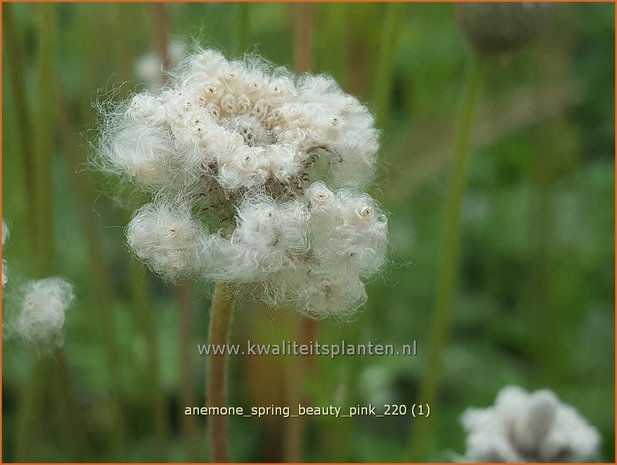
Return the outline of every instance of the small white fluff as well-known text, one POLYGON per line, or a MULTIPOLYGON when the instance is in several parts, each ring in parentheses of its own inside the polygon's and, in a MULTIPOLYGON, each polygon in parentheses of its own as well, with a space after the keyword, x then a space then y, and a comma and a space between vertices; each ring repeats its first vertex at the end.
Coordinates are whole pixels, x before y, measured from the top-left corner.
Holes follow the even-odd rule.
POLYGON ((127 230, 128 247, 156 273, 173 282, 185 276, 254 286, 268 304, 292 306, 313 317, 349 315, 366 301, 363 280, 375 274, 385 262, 387 247, 387 219, 370 196, 361 192, 372 179, 380 140, 371 113, 357 99, 344 93, 331 77, 306 74, 298 77, 254 57, 231 61, 215 50, 200 50, 176 69, 168 87, 139 93, 105 116, 98 167, 129 180, 139 189, 152 193, 154 200, 137 211, 127 230))
POLYGON ((62 331, 65 319, 65 313, 75 299, 73 286, 64 279, 57 277, 43 279, 29 282, 25 287, 20 310, 15 329, 18 335, 27 342, 43 345, 61 345, 63 341, 62 331))
MULTIPOLYGON (((135 73, 138 79, 150 85, 161 85, 163 82, 163 64, 158 53, 151 51, 139 57, 134 68, 135 73)), ((168 49, 172 63, 181 62, 186 57, 187 53, 186 47, 183 42, 173 40, 168 43, 168 49)))
MULTIPOLYGON (((4 244, 8 241, 10 234, 9 229, 6 223, 3 218, 2 223, 2 241, 3 253, 4 251, 4 244)), ((2 288, 8 281, 8 265, 7 261, 3 258, 2 261, 2 288)))
POLYGON ((163 203, 150 203, 142 207, 134 216, 127 229, 127 240, 129 246, 136 256, 143 260, 156 272, 173 281, 185 275, 189 275, 194 272, 198 262, 199 243, 202 233, 201 225, 193 219, 186 206, 163 203))
POLYGON ((467 409, 460 418, 467 434, 467 453, 462 461, 467 462, 571 462, 592 461, 598 458, 600 441, 600 436, 596 428, 592 426, 573 408, 560 402, 551 390, 541 390, 529 393, 518 387, 508 386, 500 391, 494 406, 484 409, 467 409))

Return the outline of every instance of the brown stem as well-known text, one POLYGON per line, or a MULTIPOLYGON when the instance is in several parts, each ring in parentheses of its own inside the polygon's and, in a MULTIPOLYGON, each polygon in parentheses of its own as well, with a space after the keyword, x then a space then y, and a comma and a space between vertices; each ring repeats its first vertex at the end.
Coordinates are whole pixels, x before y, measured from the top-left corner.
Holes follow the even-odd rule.
MULTIPOLYGON (((221 348, 229 344, 232 316, 231 285, 220 283, 216 285, 212 302, 209 326, 209 344, 211 348, 217 347, 221 348)), ((207 407, 226 407, 228 403, 227 391, 228 363, 228 355, 223 348, 224 353, 220 355, 209 354, 207 364, 206 393, 207 407)), ((217 463, 229 462, 229 439, 227 417, 223 415, 208 415, 207 426, 212 460, 217 463)))
MULTIPOLYGON (((310 397, 306 390, 306 381, 312 379, 315 360, 313 356, 302 356, 299 361, 294 357, 290 358, 287 367, 287 399, 288 405, 311 404, 310 397)), ((302 458, 304 433, 306 429, 306 417, 302 416, 295 418, 290 418, 285 429, 284 448, 284 458, 285 462, 301 462, 302 458)), ((320 322, 306 317, 302 317, 297 326, 298 344, 305 345, 312 343, 316 338, 320 322)))
MULTIPOLYGON (((191 294, 192 286, 189 284, 179 284, 176 289, 176 294, 180 317, 180 345, 179 349, 180 390, 181 402, 184 407, 195 405, 195 393, 193 388, 195 381, 191 362, 193 353, 192 348, 193 339, 191 294)), ((194 416, 182 414, 181 421, 183 435, 187 441, 187 459, 191 461, 196 461, 199 449, 199 442, 197 424, 194 416)))
POLYGON ((315 5, 310 3, 298 3, 292 5, 294 37, 293 43, 294 71, 298 74, 310 71, 314 66, 314 50, 315 12, 315 5))
POLYGON ((167 73, 173 65, 170 50, 170 36, 171 30, 170 19, 167 7, 167 5, 163 3, 153 3, 152 6, 153 22, 154 38, 162 69, 162 78, 163 84, 167 84, 169 80, 169 76, 167 73))

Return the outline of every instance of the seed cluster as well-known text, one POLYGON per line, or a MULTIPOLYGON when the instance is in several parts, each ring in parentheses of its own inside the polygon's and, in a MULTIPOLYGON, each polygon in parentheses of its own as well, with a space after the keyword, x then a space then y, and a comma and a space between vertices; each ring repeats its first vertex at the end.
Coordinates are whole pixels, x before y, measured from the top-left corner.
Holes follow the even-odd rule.
POLYGON ((31 281, 24 288, 20 312, 16 322, 16 333, 25 341, 29 343, 36 343, 39 347, 61 345, 63 341, 63 327, 65 319, 65 313, 75 299, 73 286, 62 278, 58 277, 52 277, 39 280, 31 281))
POLYGON ((353 97, 344 93, 330 77, 310 75, 295 77, 283 68, 275 68, 256 58, 230 61, 217 51, 203 50, 190 57, 175 73, 169 88, 139 93, 106 116, 101 139, 100 164, 103 169, 127 177, 137 187, 152 194, 152 202, 138 209, 127 230, 128 243, 133 252, 160 275, 173 281, 189 277, 253 285, 268 304, 292 306, 313 317, 348 314, 358 308, 366 299, 362 278, 372 276, 386 260, 387 221, 373 200, 362 192, 373 176, 379 137, 371 113, 353 97))
POLYGON ((599 432, 592 426, 573 408, 560 402, 552 391, 544 390, 529 393, 518 387, 510 386, 501 390, 494 406, 484 409, 469 409, 462 415, 462 422, 467 434, 467 454, 463 461, 478 462, 570 462, 587 461, 597 459, 600 440, 599 432))

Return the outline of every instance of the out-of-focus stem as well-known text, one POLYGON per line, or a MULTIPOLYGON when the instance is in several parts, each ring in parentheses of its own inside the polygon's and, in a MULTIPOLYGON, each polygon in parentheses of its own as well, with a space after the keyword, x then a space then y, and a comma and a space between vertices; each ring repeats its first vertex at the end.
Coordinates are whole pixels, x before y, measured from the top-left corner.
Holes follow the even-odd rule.
POLYGON ((34 179, 37 207, 35 212, 34 223, 37 230, 38 244, 37 243, 38 264, 37 275, 42 278, 50 271, 54 256, 53 237, 53 201, 52 182, 55 126, 55 90, 56 85, 54 63, 54 56, 56 39, 55 14, 55 6, 50 4, 42 4, 38 6, 39 56, 37 83, 37 100, 38 106, 34 120, 36 131, 34 170, 34 179))
MULTIPOLYGON (((311 378, 311 374, 314 370, 314 358, 310 356, 302 356, 299 360, 295 357, 290 358, 287 364, 287 388, 288 396, 287 401, 288 405, 298 405, 299 403, 310 404, 310 399, 307 398, 306 385, 311 378)), ((303 444, 303 440, 306 427, 306 419, 302 416, 295 418, 289 418, 285 429, 284 458, 284 462, 302 462, 303 444)), ((298 344, 307 345, 316 340, 320 322, 303 316, 298 322, 297 331, 298 344)))
MULTIPOLYGON (((307 3, 292 4, 294 33, 293 54, 294 69, 297 74, 311 71, 314 65, 314 50, 316 18, 315 5, 307 3)), ((289 405, 296 405, 306 399, 306 379, 312 364, 312 357, 303 357, 299 360, 292 358, 286 361, 286 383, 287 401, 289 405)), ((302 458, 304 433, 306 425, 305 417, 300 416, 296 418, 289 418, 284 433, 283 455, 285 462, 301 462, 302 458)), ((303 317, 299 321, 296 331, 296 338, 306 343, 313 339, 317 331, 318 325, 316 321, 303 317)))
MULTIPOLYGON (((25 89, 26 82, 23 72, 24 68, 21 38, 15 29, 15 21, 13 13, 13 5, 7 3, 3 8, 4 44, 7 58, 7 68, 10 76, 16 124, 15 125, 22 160, 23 180, 28 179, 34 175, 34 170, 31 126, 25 89)), ((29 182, 24 182, 26 191, 26 200, 31 214, 36 215, 36 200, 35 183, 29 182)), ((26 230, 31 236, 29 240, 31 244, 37 243, 37 228, 31 227, 26 230)))
MULTIPOLYGON (((131 5, 124 5, 120 3, 116 3, 112 5, 113 9, 113 20, 112 25, 115 30, 110 34, 113 39, 116 71, 121 79, 130 80, 133 76, 132 68, 133 48, 133 41, 128 22, 127 9, 131 5)), ((125 98, 129 95, 130 88, 126 84, 119 89, 120 97, 125 98)))
MULTIPOLYGON (((151 293, 149 277, 137 262, 130 260, 129 269, 133 306, 136 312, 148 346, 148 376, 149 380, 147 393, 151 406, 156 439, 158 449, 157 454, 160 459, 164 459, 168 428, 165 401, 162 389, 159 363, 160 359, 158 339, 151 300, 151 293)), ((131 16, 130 5, 112 4, 113 9, 114 47, 115 65, 120 78, 130 80, 134 77, 132 65, 134 45, 134 40, 129 27, 131 16)), ((119 93, 121 98, 126 98, 130 90, 130 86, 123 86, 119 93)))
MULTIPOLYGON (((192 286, 189 284, 179 284, 176 289, 176 293, 180 319, 179 369, 180 373, 180 390, 181 404, 183 407, 196 405, 195 400, 195 393, 193 387, 195 383, 195 378, 191 361, 194 354, 193 349, 192 310, 192 286)), ((185 415, 181 413, 181 423, 184 436, 187 442, 187 460, 194 461, 198 460, 199 450, 198 426, 193 415, 185 415)))
POLYGON ((250 3, 246 2, 236 3, 236 25, 238 33, 237 35, 236 52, 239 54, 246 52, 249 46, 250 30, 250 18, 249 13, 250 3))
POLYGON ((168 427, 164 394, 162 390, 160 367, 160 351, 153 312, 149 275, 145 273, 143 267, 132 259, 129 265, 131 281, 133 304, 140 320, 140 324, 143 329, 148 349, 148 382, 149 399, 151 404, 159 457, 164 458, 168 427))
POLYGON ((378 125, 383 125, 389 111, 389 103, 392 84, 393 65, 397 42, 399 17, 401 5, 398 3, 390 3, 386 5, 386 9, 382 34, 374 87, 374 107, 378 125))
MULTIPOLYGON (((433 313, 432 325, 427 348, 427 362, 421 383, 418 402, 429 405, 433 411, 437 411, 436 401, 441 358, 448 335, 452 302, 456 285, 459 265, 462 203, 467 182, 467 174, 471 159, 471 140, 484 70, 484 62, 479 58, 473 56, 468 79, 464 88, 461 110, 457 121, 453 164, 446 198, 444 232, 440 249, 442 253, 437 274, 436 298, 433 313)), ((413 422, 411 445, 411 461, 422 461, 425 446, 429 438, 433 422, 421 418, 413 422)))
POLYGON ((293 18, 293 51, 294 71, 298 74, 310 71, 314 65, 314 50, 315 12, 315 5, 311 3, 297 3, 291 5, 293 18))
POLYGON ((120 353, 115 332, 113 300, 113 290, 109 273, 110 266, 97 240, 97 231, 93 221, 91 206, 94 202, 94 198, 83 176, 79 171, 85 161, 76 140, 77 133, 70 117, 70 113, 64 93, 60 84, 57 88, 57 118, 63 151, 67 158, 68 165, 71 170, 69 177, 78 202, 79 212, 79 217, 89 259, 90 271, 93 281, 97 299, 97 308, 101 331, 100 342, 105 352, 108 375, 112 394, 111 412, 114 418, 114 426, 111 432, 113 457, 119 461, 123 458, 125 430, 118 403, 122 389, 121 372, 119 366, 120 353))
POLYGON ((168 10, 168 6, 164 3, 153 3, 151 5, 153 17, 153 26, 154 38, 162 69, 162 83, 167 84, 169 80, 169 76, 167 73, 171 68, 173 64, 170 52, 170 44, 171 24, 168 10))
MULTIPOLYGON (((34 119, 36 139, 34 145, 33 172, 29 173, 35 188, 33 227, 37 229, 36 240, 34 244, 36 270, 35 275, 40 278, 48 276, 51 271, 54 257, 53 226, 53 191, 52 187, 55 121, 55 101, 56 79, 54 63, 56 42, 56 13, 54 4, 43 4, 36 7, 37 20, 38 64, 37 87, 37 111, 34 119)), ((22 410, 18 421, 17 460, 24 460, 36 444, 36 428, 40 421, 40 399, 49 387, 49 358, 40 358, 33 366, 31 388, 26 391, 22 400, 22 410)), ((80 426, 78 411, 75 402, 69 366, 62 348, 56 350, 55 379, 65 405, 65 410, 75 413, 62 418, 61 426, 67 436, 72 438, 71 459, 76 460, 84 459, 81 451, 85 450, 85 439, 80 426)))
MULTIPOLYGON (((209 328, 209 347, 222 347, 229 344, 231 329, 232 316, 231 285, 220 283, 215 286, 210 315, 209 328)), ((206 399, 208 407, 223 407, 228 405, 228 355, 225 350, 223 355, 209 354, 207 362, 206 385, 206 399)), ((207 427, 212 461, 219 463, 230 462, 228 421, 227 417, 222 415, 213 415, 207 417, 207 427)))

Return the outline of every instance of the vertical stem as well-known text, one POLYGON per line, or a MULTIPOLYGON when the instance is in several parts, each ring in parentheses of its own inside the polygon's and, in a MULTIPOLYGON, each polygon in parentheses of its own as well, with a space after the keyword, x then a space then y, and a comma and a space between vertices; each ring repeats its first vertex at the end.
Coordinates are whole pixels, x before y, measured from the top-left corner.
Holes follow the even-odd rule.
MULTIPOLYGON (((298 74, 311 71, 314 65, 315 21, 316 17, 314 4, 302 3, 293 5, 293 18, 294 34, 293 53, 294 69, 298 74)), ((293 357, 286 360, 286 397, 289 405, 295 405, 306 400, 306 379, 312 362, 311 357, 303 357, 299 360, 293 357)), ((303 441, 307 418, 300 416, 296 418, 289 418, 284 433, 283 455, 286 462, 302 462, 303 441)), ((296 331, 296 337, 302 342, 309 342, 307 338, 313 339, 318 327, 318 323, 303 316, 299 321, 296 331)))
MULTIPOLYGON (((47 276, 52 269, 54 257, 53 224, 53 158, 54 152, 56 76, 55 71, 55 52, 57 35, 55 6, 51 4, 37 5, 38 73, 36 83, 36 101, 38 105, 34 120, 36 136, 30 176, 34 185, 33 216, 32 226, 37 232, 33 248, 35 252, 37 277, 47 276)), ((31 387, 25 392, 18 424, 17 455, 19 461, 30 454, 36 441, 36 428, 39 423, 42 405, 40 403, 42 395, 53 386, 49 382, 49 358, 36 361, 33 367, 31 387)), ((73 438, 69 454, 73 461, 82 459, 85 448, 85 439, 79 418, 78 410, 75 404, 71 374, 63 349, 59 348, 55 351, 54 379, 64 405, 64 410, 74 413, 58 420, 66 436, 73 438)))
MULTIPOLYGON (((24 55, 20 37, 15 28, 15 20, 13 14, 13 5, 6 3, 3 7, 4 45, 6 49, 8 71, 10 76, 14 108, 16 124, 16 134, 21 154, 23 174, 23 180, 30 179, 34 172, 34 167, 31 126, 25 87, 27 83, 23 74, 24 66, 23 59, 24 55)), ((36 216, 36 200, 35 183, 29 182, 24 182, 26 191, 26 202, 31 213, 36 216)), ((33 244, 38 243, 36 227, 27 228, 30 235, 29 242, 33 244)))
POLYGON ((148 348, 148 375, 149 381, 148 392, 149 400, 152 406, 152 412, 159 459, 164 457, 168 430, 165 399, 162 390, 160 368, 160 352, 151 299, 150 278, 141 265, 132 260, 130 264, 131 286, 133 303, 140 319, 140 324, 143 329, 148 348))
MULTIPOLYGON (((50 272, 53 259, 53 232, 52 169, 54 121, 53 107, 54 85, 54 58, 56 31, 55 26, 55 5, 37 5, 35 10, 37 18, 38 72, 36 79, 36 101, 38 105, 34 121, 36 130, 32 153, 24 154, 25 157, 32 157, 27 163, 31 172, 24 173, 31 179, 33 186, 31 221, 30 227, 35 230, 33 248, 36 268, 35 275, 40 278, 45 276, 50 272)), ((23 394, 18 422, 17 453, 17 460, 23 460, 31 454, 32 444, 36 443, 37 428, 41 397, 50 386, 45 382, 47 373, 45 361, 37 361, 33 364, 30 387, 23 394)), ((64 422, 63 426, 69 431, 71 427, 64 422)), ((28 105, 24 99, 22 105, 28 105)), ((24 115, 27 110, 23 108, 24 115)))
POLYGON ((397 42, 400 7, 400 3, 388 3, 386 8, 380 48, 376 73, 374 92, 374 106, 378 125, 383 125, 389 110, 389 105, 392 82, 394 56, 397 42))
MULTIPOLYGON (((467 181, 467 174, 471 159, 471 143, 476 111, 478 105, 484 68, 484 63, 480 58, 473 57, 469 77, 464 89, 461 111, 457 123, 453 165, 447 193, 444 229, 441 250, 443 250, 438 270, 436 294, 431 331, 428 342, 427 355, 427 363, 421 384, 419 402, 430 404, 432 411, 438 411, 436 406, 438 381, 443 349, 447 341, 452 302, 456 285, 459 264, 462 202, 467 181)), ((430 426, 435 420, 419 419, 413 423, 411 445, 411 461, 422 461, 424 451, 431 432, 430 426)))
MULTIPOLYGON (((212 303, 209 325, 209 344, 211 348, 225 346, 229 344, 231 329, 232 314, 231 285, 220 283, 215 287, 212 303)), ((207 362, 206 397, 208 407, 222 407, 228 405, 228 355, 226 349, 222 349, 224 353, 220 355, 209 354, 207 362)), ((207 425, 212 461, 217 462, 230 462, 228 420, 226 416, 220 415, 213 415, 207 417, 207 425)))
MULTIPOLYGON (((133 76, 132 68, 133 50, 133 41, 131 32, 128 24, 127 9, 131 5, 126 5, 119 3, 112 4, 113 12, 113 20, 111 26, 115 29, 112 33, 115 59, 116 70, 120 79, 130 80, 133 76)), ((128 97, 130 90, 129 86, 123 85, 120 90, 120 97, 124 99, 128 97)))
POLYGON ((63 348, 58 348, 52 356, 53 365, 47 367, 49 375, 57 379, 62 411, 59 421, 66 425, 65 430, 65 443, 71 452, 73 460, 82 461, 86 459, 87 455, 86 441, 84 429, 85 425, 82 415, 74 400, 75 395, 70 367, 66 354, 63 348))
MULTIPOLYGON (((299 403, 310 404, 310 399, 307 398, 306 387, 307 381, 311 379, 310 375, 314 367, 314 358, 310 356, 302 356, 298 361, 297 357, 289 358, 287 366, 287 390, 288 394, 287 403, 292 406, 298 405, 299 403)), ((302 416, 295 418, 289 418, 285 430, 284 457, 284 461, 290 463, 294 463, 302 462, 303 444, 303 439, 306 426, 306 418, 302 416)), ((298 343, 303 345, 308 344, 315 340, 319 327, 319 322, 315 320, 302 316, 298 323, 297 332, 298 343)))
POLYGON ((249 46, 250 30, 250 20, 249 11, 250 3, 246 2, 240 2, 236 4, 236 26, 238 31, 236 47, 236 51, 239 55, 246 52, 249 46))
POLYGON ((28 384, 24 387, 20 401, 19 408, 19 413, 16 421, 15 456, 15 462, 25 462, 37 460, 32 454, 33 450, 32 445, 38 442, 37 432, 35 426, 37 422, 40 410, 40 402, 44 389, 44 384, 46 379, 45 372, 45 365, 43 361, 35 360, 32 368, 32 372, 28 384))
POLYGON ((171 68, 173 64, 170 52, 170 44, 171 24, 167 5, 164 3, 153 3, 151 5, 153 17, 153 29, 156 46, 163 72, 161 77, 164 84, 168 84, 169 78, 167 73, 171 68))
MULTIPOLYGON (((568 300, 573 296, 564 290, 555 293, 559 267, 555 262, 556 198, 554 188, 561 175, 575 168, 575 155, 577 151, 578 135, 569 118, 562 113, 539 123, 532 132, 535 152, 531 159, 530 255, 530 287, 527 318, 528 324, 535 330, 530 331, 530 347, 535 369, 534 378, 536 382, 548 385, 565 382, 571 369, 568 365, 573 358, 570 350, 577 350, 568 342, 572 337, 567 333, 573 330, 580 321, 572 305, 564 305, 561 299, 568 300)), ((570 68, 572 43, 568 39, 567 34, 560 34, 540 43, 533 60, 539 83, 553 83, 562 77, 573 74, 570 68)), ((536 103, 537 111, 541 112, 540 103, 536 103)))
MULTIPOLYGON (((157 440, 158 456, 162 459, 165 454, 165 450, 168 430, 165 399, 162 390, 160 368, 159 364, 160 358, 158 339, 151 301, 150 279, 139 264, 131 260, 129 264, 129 271, 131 278, 131 289, 133 304, 140 320, 148 346, 148 374, 149 380, 148 393, 148 399, 151 404, 155 434, 157 440)), ((130 24, 132 17, 130 5, 113 4, 114 47, 115 65, 121 78, 129 80, 133 79, 132 65, 134 49, 134 34, 131 33, 130 24)), ((130 86, 122 86, 120 93, 121 98, 126 98, 130 90, 130 86)))
POLYGON ((82 173, 77 173, 85 161, 75 138, 77 133, 74 126, 62 86, 58 83, 56 105, 60 139, 70 172, 70 178, 75 196, 78 202, 79 217, 87 252, 89 258, 90 274, 93 278, 94 288, 97 300, 96 308, 100 327, 100 343, 105 351, 105 360, 112 399, 110 407, 114 422, 114 426, 111 431, 112 457, 118 460, 123 459, 124 441, 125 433, 119 403, 122 387, 121 373, 119 364, 120 352, 116 336, 113 302, 113 288, 109 272, 110 268, 107 258, 103 252, 97 239, 98 233, 91 212, 91 207, 94 202, 92 192, 88 187, 82 173))
POLYGON ((53 260, 53 200, 52 182, 55 122, 55 80, 54 57, 56 39, 55 16, 55 6, 50 4, 42 4, 38 6, 39 57, 37 83, 37 96, 38 106, 34 123, 37 130, 35 148, 34 171, 34 180, 37 206, 34 222, 39 240, 37 245, 39 266, 37 272, 38 277, 44 276, 50 271, 53 260))
MULTIPOLYGON (((191 362, 193 354, 192 306, 191 307, 192 287, 190 284, 179 284, 176 289, 177 300, 180 316, 180 345, 179 356, 180 388, 181 404, 183 407, 195 405, 195 393, 193 388, 195 381, 191 362)), ((199 441, 197 425, 195 416, 182 414, 181 421, 183 435, 186 439, 187 443, 187 460, 194 461, 198 459, 199 447, 199 441)))
POLYGON ((315 13, 315 5, 311 3, 298 3, 292 5, 293 23, 293 31, 294 35, 293 42, 293 51, 294 71, 299 74, 312 70, 314 66, 314 35, 316 14, 315 13))

